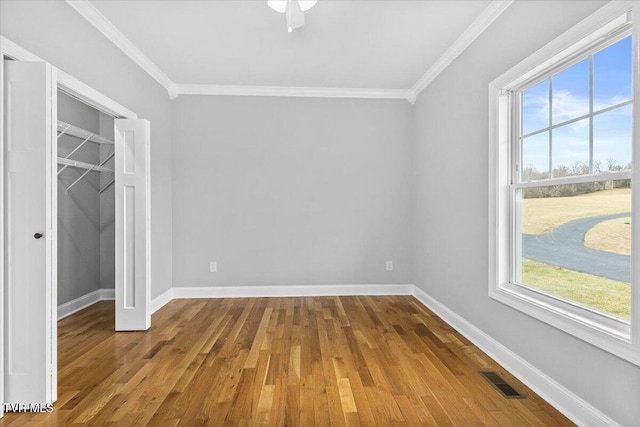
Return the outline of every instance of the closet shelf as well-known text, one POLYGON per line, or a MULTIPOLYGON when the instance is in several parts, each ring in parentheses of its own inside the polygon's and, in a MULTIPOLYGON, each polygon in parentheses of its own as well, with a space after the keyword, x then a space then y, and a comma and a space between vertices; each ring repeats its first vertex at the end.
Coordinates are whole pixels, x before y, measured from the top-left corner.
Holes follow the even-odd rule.
POLYGON ((105 138, 83 129, 67 123, 58 120, 57 124, 57 128, 60 133, 58 136, 58 138, 63 135, 68 135, 72 136, 93 142, 99 144, 103 144, 114 145, 113 141, 111 141, 105 138))
POLYGON ((87 170, 89 171, 104 172, 109 172, 113 174, 114 170, 101 166, 79 161, 68 159, 66 158, 58 157, 58 164, 87 170))

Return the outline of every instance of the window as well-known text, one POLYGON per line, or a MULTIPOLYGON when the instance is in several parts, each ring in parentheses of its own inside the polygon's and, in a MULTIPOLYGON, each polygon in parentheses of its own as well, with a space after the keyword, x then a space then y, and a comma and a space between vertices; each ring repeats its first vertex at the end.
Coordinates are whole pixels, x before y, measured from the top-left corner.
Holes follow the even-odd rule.
POLYGON ((632 67, 632 38, 626 30, 593 47, 563 67, 513 91, 517 136, 511 141, 514 158, 512 169, 514 246, 512 266, 514 283, 624 321, 630 320, 631 185, 632 109, 631 83, 632 67))
POLYGON ((634 54, 629 4, 609 4, 491 83, 490 134, 490 241, 489 296, 640 365, 640 322, 632 307, 639 307, 640 292, 635 289, 634 270, 632 254, 639 233, 632 226, 637 213, 634 155, 640 150, 632 131, 638 115, 634 108, 634 87, 632 83, 634 54))

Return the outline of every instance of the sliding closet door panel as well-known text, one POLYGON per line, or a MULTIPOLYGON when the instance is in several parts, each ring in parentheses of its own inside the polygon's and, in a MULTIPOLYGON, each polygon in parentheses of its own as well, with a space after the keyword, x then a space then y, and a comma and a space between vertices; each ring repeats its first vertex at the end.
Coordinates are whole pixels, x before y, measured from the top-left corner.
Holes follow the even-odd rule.
POLYGON ((139 119, 115 120, 115 181, 116 233, 116 331, 145 330, 149 328, 151 319, 150 310, 150 223, 149 160, 150 126, 148 121, 139 119))
POLYGON ((52 88, 52 70, 46 63, 6 61, 4 83, 5 153, 3 166, 6 198, 5 209, 5 294, 3 310, 6 342, 4 358, 5 368, 5 403, 51 403, 54 399, 52 374, 55 369, 52 344, 55 319, 53 283, 52 248, 55 238, 55 230, 52 226, 52 210, 55 205, 52 194, 52 156, 56 154, 53 136, 54 92, 52 88))

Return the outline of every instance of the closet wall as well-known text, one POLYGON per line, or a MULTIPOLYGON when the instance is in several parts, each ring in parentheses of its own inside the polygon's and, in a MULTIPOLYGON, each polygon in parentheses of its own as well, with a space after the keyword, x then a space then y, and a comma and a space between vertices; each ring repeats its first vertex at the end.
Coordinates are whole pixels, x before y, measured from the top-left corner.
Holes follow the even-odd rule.
MULTIPOLYGON (((113 174, 90 172, 67 190, 86 170, 67 166, 58 176, 58 306, 102 288, 114 288, 114 273, 107 274, 106 270, 113 267, 114 247, 113 230, 113 185, 100 195, 99 190, 113 178, 113 174)), ((58 92, 58 119, 62 121, 111 139, 113 135, 113 119, 94 109, 60 92, 58 92), (111 134, 103 133, 100 129, 111 129, 111 134)), ((72 155, 72 159, 94 164, 99 164, 111 151, 113 147, 87 142, 72 155)), ((73 136, 62 135, 58 140, 58 157, 65 157, 83 141, 73 136)), ((104 165, 109 167, 111 162, 104 165)))

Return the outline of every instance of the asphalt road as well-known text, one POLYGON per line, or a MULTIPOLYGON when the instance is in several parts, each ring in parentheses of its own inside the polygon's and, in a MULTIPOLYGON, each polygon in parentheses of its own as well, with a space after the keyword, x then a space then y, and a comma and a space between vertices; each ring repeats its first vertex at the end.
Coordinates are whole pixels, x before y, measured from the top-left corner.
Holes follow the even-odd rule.
POLYGON ((523 234, 522 243, 523 257, 532 260, 623 282, 630 283, 630 256, 623 255, 591 249, 584 246, 584 238, 589 229, 601 222, 624 217, 630 217, 630 213, 616 214, 578 219, 565 223, 546 233, 535 235, 523 234))

